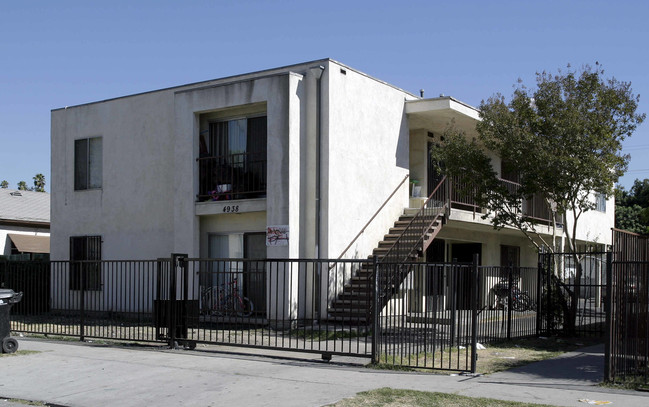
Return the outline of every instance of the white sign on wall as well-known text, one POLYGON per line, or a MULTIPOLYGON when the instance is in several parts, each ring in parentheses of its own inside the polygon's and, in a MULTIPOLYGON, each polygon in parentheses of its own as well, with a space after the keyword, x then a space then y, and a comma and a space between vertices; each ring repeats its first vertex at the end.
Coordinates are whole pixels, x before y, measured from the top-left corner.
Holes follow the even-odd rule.
POLYGON ((266 246, 288 246, 289 234, 289 225, 277 225, 275 226, 268 226, 266 236, 266 246))

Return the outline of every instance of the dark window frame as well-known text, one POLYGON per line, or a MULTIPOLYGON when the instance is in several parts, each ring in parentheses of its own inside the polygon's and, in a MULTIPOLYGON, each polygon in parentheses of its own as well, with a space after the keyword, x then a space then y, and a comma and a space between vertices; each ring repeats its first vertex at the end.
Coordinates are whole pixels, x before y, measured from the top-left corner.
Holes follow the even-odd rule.
POLYGON ((86 190, 101 189, 103 185, 103 138, 100 136, 78 139, 74 140, 74 191, 86 190), (98 149, 98 151, 90 151, 94 149, 98 149), (95 159, 93 162, 93 156, 95 159))

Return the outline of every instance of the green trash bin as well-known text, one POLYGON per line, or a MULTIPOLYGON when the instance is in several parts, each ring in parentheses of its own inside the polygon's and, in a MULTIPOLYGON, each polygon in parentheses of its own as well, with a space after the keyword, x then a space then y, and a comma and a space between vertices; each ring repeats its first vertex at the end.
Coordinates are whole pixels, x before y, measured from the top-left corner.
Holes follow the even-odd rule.
POLYGON ((18 348, 18 343, 16 339, 10 337, 10 321, 9 312, 13 304, 18 303, 22 299, 23 293, 17 293, 10 289, 0 289, 0 337, 2 353, 14 353, 18 348))

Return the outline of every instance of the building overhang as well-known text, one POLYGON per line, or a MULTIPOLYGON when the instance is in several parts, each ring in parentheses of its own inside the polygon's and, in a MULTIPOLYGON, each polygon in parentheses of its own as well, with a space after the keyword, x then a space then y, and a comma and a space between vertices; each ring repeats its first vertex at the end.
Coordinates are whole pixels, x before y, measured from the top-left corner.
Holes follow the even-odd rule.
POLYGON ((471 106, 461 102, 451 97, 441 97, 437 98, 414 100, 406 101, 405 109, 409 122, 409 127, 411 130, 420 129, 425 129, 434 133, 443 133, 449 126, 453 125, 458 129, 463 131, 468 135, 475 135, 475 124, 480 120, 479 114, 479 110, 471 106))
POLYGON ((23 227, 35 229, 44 229, 49 230, 50 226, 50 222, 42 221, 29 220, 11 219, 0 219, 0 226, 19 227, 23 227))

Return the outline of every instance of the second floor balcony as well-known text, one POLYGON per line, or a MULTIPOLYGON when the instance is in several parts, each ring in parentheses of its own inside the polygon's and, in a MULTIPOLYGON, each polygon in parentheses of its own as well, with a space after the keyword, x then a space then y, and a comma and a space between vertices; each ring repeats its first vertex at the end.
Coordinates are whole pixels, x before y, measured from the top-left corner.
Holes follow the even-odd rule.
POLYGON ((267 158, 265 150, 258 152, 253 152, 201 157, 197 159, 199 170, 199 189, 196 201, 216 201, 261 198, 266 196, 267 174, 267 158))
MULTIPOLYGON (((450 207, 456 209, 471 210, 469 211, 480 212, 481 210, 475 199, 475 194, 469 193, 472 189, 470 185, 462 185, 457 177, 450 177, 449 187, 450 207)), ((552 213, 547 203, 543 197, 539 195, 535 195, 523 202, 520 209, 520 213, 525 217, 535 222, 550 224, 552 221, 552 213)), ((509 190, 513 192, 519 188, 521 184, 501 178, 500 182, 509 190)))

